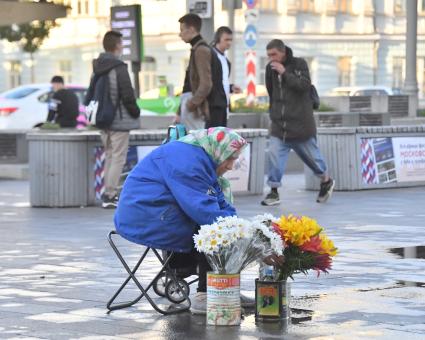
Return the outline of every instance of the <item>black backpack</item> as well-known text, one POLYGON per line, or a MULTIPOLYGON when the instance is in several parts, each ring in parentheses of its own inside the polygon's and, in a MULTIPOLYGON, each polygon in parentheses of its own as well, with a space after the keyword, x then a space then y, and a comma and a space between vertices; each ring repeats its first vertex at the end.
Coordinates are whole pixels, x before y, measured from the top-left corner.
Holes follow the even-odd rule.
POLYGON ((310 96, 312 100, 312 103, 313 109, 317 110, 320 106, 320 99, 317 91, 314 85, 312 83, 310 91, 310 96))
POLYGON ((86 108, 86 113, 91 124, 95 126, 100 129, 106 129, 111 126, 120 103, 119 92, 116 105, 114 107, 111 97, 110 92, 110 88, 108 72, 100 75, 95 75, 93 80, 94 88, 93 95, 90 99, 88 106, 86 108))

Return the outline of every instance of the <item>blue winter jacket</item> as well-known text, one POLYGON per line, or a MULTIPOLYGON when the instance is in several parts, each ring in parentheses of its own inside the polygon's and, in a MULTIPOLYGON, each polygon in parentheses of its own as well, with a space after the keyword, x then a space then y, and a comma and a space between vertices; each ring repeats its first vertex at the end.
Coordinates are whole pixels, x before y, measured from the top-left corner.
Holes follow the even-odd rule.
POLYGON ((128 176, 123 186, 115 216, 115 224, 117 232, 126 239, 132 242, 158 249, 179 252, 190 252, 193 247, 193 236, 200 225, 213 223, 219 216, 231 216, 236 215, 235 209, 225 201, 223 194, 217 180, 216 169, 217 165, 202 148, 178 141, 174 141, 160 146, 141 160, 128 176))

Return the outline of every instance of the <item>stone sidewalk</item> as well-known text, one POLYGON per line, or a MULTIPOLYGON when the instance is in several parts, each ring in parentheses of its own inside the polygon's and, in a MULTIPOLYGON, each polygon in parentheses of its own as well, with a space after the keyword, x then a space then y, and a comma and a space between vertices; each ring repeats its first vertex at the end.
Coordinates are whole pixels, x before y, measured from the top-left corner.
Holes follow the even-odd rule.
MULTIPOLYGON (((304 182, 302 175, 288 175, 284 180, 284 187, 281 192, 282 204, 278 207, 263 207, 258 204, 262 197, 236 197, 236 205, 241 216, 246 217, 266 212, 276 215, 292 213, 316 218, 339 248, 340 254, 335 258, 334 268, 329 275, 298 275, 292 285, 292 324, 256 324, 252 313, 247 313, 240 327, 206 327, 204 317, 195 317, 188 313, 166 317, 155 313, 146 302, 141 302, 135 307, 107 314, 105 304, 125 277, 123 270, 106 241, 106 235, 112 228, 112 212, 98 208, 64 209, 29 208, 28 181, 0 181, 0 260, 0 339, 7 339, 287 339, 425 339, 425 209, 425 188, 420 188, 342 192, 335 193, 331 201, 323 205, 315 203, 315 192, 303 191, 304 182)), ((242 291, 252 297, 257 268, 252 268, 242 274, 242 291)), ((120 244, 130 261, 137 259, 141 249, 122 240, 120 244)), ((157 264, 150 260, 145 272, 153 272, 157 264)))

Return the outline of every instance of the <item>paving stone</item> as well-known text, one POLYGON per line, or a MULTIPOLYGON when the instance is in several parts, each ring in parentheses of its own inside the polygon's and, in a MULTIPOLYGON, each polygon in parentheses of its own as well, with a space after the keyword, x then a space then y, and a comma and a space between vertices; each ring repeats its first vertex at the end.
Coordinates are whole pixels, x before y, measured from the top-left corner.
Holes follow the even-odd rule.
MULTIPOLYGON (((425 264, 424 259, 402 258, 388 249, 424 245, 425 235, 423 204, 425 197, 425 188, 418 188, 345 192, 336 192, 327 204, 315 204, 316 192, 304 191, 304 180, 302 175, 286 175, 281 190, 281 205, 276 207, 261 207, 259 196, 236 196, 236 206, 240 215, 246 217, 267 212, 277 215, 292 213, 316 218, 340 249, 329 275, 297 275, 291 285, 292 324, 268 324, 256 323, 252 312, 246 314, 240 327, 214 327, 206 325, 205 317, 193 316, 189 313, 165 317, 156 313, 144 299, 133 307, 107 314, 106 303, 125 278, 126 273, 110 248, 105 236, 112 228, 113 212, 94 207, 81 209, 30 209, 28 202, 28 181, 0 181, 0 226, 2 233, 0 240, 0 339, 10 339, 168 339, 337 339, 425 339, 425 291, 423 275, 425 264)), ((254 281, 259 268, 253 267, 242 273, 241 292, 253 298, 254 281)), ((118 239, 120 248, 131 263, 137 261, 142 247, 118 239)), ((155 274, 158 264, 149 257, 143 274, 155 274)), ((139 294, 134 286, 123 294, 123 299, 131 299, 139 294)))

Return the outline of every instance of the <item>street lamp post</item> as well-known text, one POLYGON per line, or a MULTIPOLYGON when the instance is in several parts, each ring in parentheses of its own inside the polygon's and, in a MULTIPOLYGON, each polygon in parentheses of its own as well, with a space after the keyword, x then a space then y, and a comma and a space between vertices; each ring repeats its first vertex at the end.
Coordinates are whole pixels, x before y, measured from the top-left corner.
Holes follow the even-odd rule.
POLYGON ((416 70, 417 70, 416 60, 417 48, 417 0, 406 1, 406 19, 407 23, 406 26, 406 57, 405 61, 406 65, 406 73, 404 87, 405 93, 409 95, 409 117, 417 117, 418 99, 418 86, 416 70))

